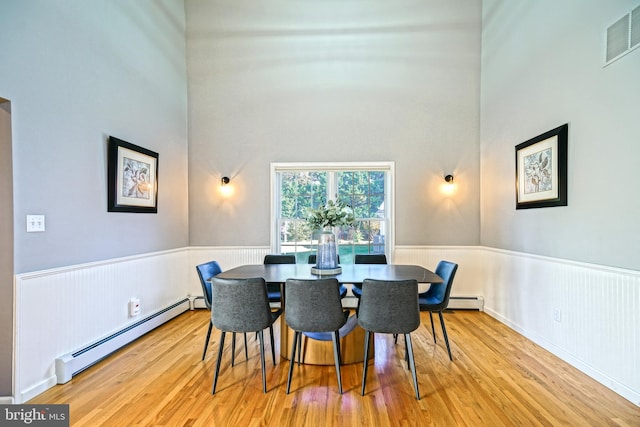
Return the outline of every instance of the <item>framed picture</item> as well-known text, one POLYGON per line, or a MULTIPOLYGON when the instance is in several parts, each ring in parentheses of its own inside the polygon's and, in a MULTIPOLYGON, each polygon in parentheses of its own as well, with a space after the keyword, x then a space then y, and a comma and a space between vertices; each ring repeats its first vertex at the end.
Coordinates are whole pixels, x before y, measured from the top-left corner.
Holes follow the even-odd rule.
POLYGON ((567 155, 568 123, 542 134, 515 146, 516 158, 516 209, 536 208, 558 206, 567 206, 567 155))
POLYGON ((108 150, 108 212, 157 213, 158 171, 158 153, 149 150, 114 137, 109 137, 108 150))

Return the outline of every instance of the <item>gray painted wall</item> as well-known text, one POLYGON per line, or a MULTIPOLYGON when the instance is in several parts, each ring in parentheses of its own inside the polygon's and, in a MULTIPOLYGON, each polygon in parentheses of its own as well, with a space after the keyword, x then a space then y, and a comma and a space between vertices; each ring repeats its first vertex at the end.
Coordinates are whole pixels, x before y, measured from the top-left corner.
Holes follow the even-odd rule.
POLYGON ((452 2, 445 0, 390 2, 279 2, 186 0, 189 101, 189 223, 191 245, 267 246, 270 242, 270 163, 312 161, 396 161, 396 244, 475 245, 479 243, 479 87, 481 2, 474 0, 452 2), (459 190, 454 198, 445 198, 438 190, 445 174, 455 174, 459 190), (216 190, 223 175, 231 176, 237 195, 222 201, 216 190))
MULTIPOLYGON (((188 246, 187 165, 187 122, 184 6, 181 0, 62 2, 30 1, 0 1, 0 97, 11 100, 13 156, 13 242, 5 231, 0 231, 1 244, 13 246, 14 259, 11 267, 18 273, 188 246), (155 215, 107 213, 107 139, 110 134, 160 153, 159 168, 159 213, 155 215), (25 228, 26 214, 46 214, 46 232, 26 234, 25 228)), ((0 267, 0 307, 2 330, 0 338, 0 396, 11 395, 13 334, 13 280, 6 278, 4 267, 0 267)), ((3 162, 1 171, 3 183, 8 172, 3 162)), ((0 198, 8 197, 7 190, 1 189, 0 198)), ((9 218, 2 212, 2 222, 9 218)), ((1 209, 10 209, 10 202, 1 209)))
POLYGON ((187 163, 187 120, 184 6, 182 0, 168 0, 67 2, 31 1, 5 1, 0 3, 1 53, 0 96, 12 100, 15 210, 15 269, 17 273, 180 247, 188 246, 187 163), (159 153, 159 214, 107 213, 107 141, 109 134, 159 153), (25 215, 31 213, 46 215, 46 232, 26 234, 25 215))
POLYGON ((640 92, 640 50, 636 50, 604 68, 604 37, 606 28, 638 5, 638 0, 612 0, 586 4, 581 0, 507 1, 484 0, 483 16, 481 156, 482 162, 482 245, 548 256, 640 270, 640 179, 638 173, 638 160, 640 156, 640 126, 638 102, 640 92), (515 211, 515 145, 565 123, 569 123, 568 160, 568 206, 515 211))
POLYGON ((11 123, 11 104, 0 97, 0 201, 0 260, 0 344, 0 392, 0 396, 10 396, 12 392, 12 356, 13 328, 13 220, 13 191, 12 168, 11 123))

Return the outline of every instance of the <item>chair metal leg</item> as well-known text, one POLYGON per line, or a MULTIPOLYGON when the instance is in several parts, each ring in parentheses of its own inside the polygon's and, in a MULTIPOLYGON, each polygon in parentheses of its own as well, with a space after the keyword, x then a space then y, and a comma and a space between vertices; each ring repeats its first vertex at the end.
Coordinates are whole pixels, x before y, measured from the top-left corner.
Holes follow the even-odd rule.
POLYGON ((342 391, 341 372, 340 365, 339 342, 339 331, 336 330, 332 335, 333 344, 334 352, 334 356, 336 368, 338 384, 339 392, 342 396, 342 391))
POLYGON ((272 325, 269 326, 270 336, 270 340, 272 356, 273 363, 274 367, 276 363, 275 358, 275 353, 274 338, 273 329, 272 325))
POLYGON ((248 352, 247 339, 247 335, 248 334, 244 333, 244 338, 245 356, 245 360, 248 361, 248 352))
POLYGON ((410 365, 409 354, 407 341, 405 338, 405 360, 407 364, 407 369, 410 369, 410 365))
POLYGON ((432 316, 432 312, 430 310, 429 314, 431 323, 432 333, 434 339, 434 343, 436 343, 436 336, 435 331, 434 324, 432 316))
POLYGON ((337 349, 338 361, 342 366, 342 361, 341 346, 339 332, 338 330, 337 335, 337 349))
POLYGON ((235 356, 236 340, 236 334, 234 331, 232 334, 232 359, 231 366, 234 367, 235 356))
POLYGON ((213 325, 211 320, 210 320, 206 337, 203 353, 202 358, 202 360, 204 360, 210 339, 210 337, 213 325))
POLYGON ((409 354, 409 361, 411 366, 411 370, 414 384, 415 395, 417 400, 420 400, 417 377, 413 352, 412 344, 410 334, 406 333, 405 336, 405 342, 406 342, 409 354))
POLYGON ((264 342, 263 331, 261 330, 259 331, 258 331, 260 350, 261 361, 262 375, 263 391, 266 395, 267 392, 266 383, 266 370, 265 361, 264 342))
POLYGON ((368 367, 369 352, 370 336, 370 331, 366 330, 365 332, 364 349, 364 360, 363 373, 362 382, 361 395, 365 396, 364 395, 365 391, 366 379, 368 367))
POLYGON ((307 341, 306 340, 306 337, 302 334, 300 334, 300 338, 297 344, 298 365, 302 364, 301 363, 302 356, 303 350, 303 340, 307 341))
POLYGON ((448 339, 448 335, 447 334, 443 316, 441 311, 437 314, 439 314, 440 320, 441 325, 445 341, 449 357, 451 361, 453 360, 448 339))
POLYGON ((293 366, 295 362, 295 356, 298 343, 298 341, 300 338, 301 333, 297 331, 294 331, 294 338, 291 352, 288 375, 287 384, 286 394, 289 394, 290 390, 290 387, 292 378, 293 366))
POLYGON ((215 394, 220 367, 221 361, 224 345, 225 336, 226 332, 222 331, 220 340, 218 353, 215 371, 214 370, 214 375, 212 389, 212 394, 215 394))

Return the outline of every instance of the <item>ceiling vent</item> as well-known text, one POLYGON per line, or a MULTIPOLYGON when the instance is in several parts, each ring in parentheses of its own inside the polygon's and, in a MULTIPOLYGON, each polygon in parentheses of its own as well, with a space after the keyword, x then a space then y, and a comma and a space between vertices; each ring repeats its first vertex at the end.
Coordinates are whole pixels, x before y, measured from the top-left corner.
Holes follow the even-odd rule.
POLYGON ((621 18, 608 28, 606 32, 606 51, 605 66, 611 63, 640 46, 640 5, 621 18))

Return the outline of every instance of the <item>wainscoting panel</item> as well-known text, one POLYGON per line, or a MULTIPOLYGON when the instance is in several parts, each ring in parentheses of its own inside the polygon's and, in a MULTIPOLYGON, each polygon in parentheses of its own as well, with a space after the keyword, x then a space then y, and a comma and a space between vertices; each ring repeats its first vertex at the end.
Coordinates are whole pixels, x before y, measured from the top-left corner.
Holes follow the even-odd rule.
MULTIPOLYGON (((640 406, 640 272, 537 256, 482 247, 399 246, 394 249, 392 263, 420 265, 433 270, 441 259, 457 262, 459 266, 451 296, 484 298, 484 308, 486 312, 631 401, 640 406)), ((216 259, 224 271, 242 264, 260 264, 269 247, 193 247, 83 265, 16 275, 15 310, 15 403, 21 403, 56 384, 55 359, 132 325, 139 319, 160 311, 189 296, 202 297, 202 291, 195 269, 195 265, 216 259), (142 313, 138 318, 128 318, 127 303, 132 296, 141 299, 142 313)))
POLYGON ((15 285, 15 385, 14 396, 16 403, 22 403, 56 384, 55 359, 124 328, 185 298, 188 293, 187 284, 188 248, 163 252, 17 275, 15 285), (129 317, 128 302, 132 297, 139 298, 141 305, 141 314, 135 317, 129 317))
POLYGON ((485 305, 485 311, 634 403, 640 406, 640 272, 485 248, 482 261, 485 305))

